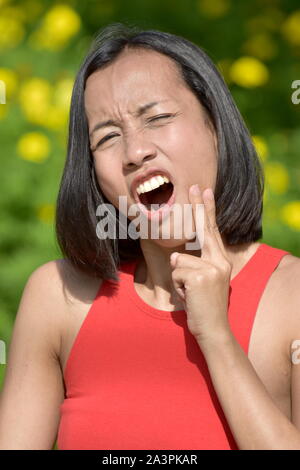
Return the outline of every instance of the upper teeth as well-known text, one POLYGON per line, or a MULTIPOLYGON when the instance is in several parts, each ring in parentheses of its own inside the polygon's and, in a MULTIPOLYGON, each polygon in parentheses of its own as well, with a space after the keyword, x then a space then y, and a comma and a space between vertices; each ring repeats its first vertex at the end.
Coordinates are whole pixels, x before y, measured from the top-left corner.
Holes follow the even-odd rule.
POLYGON ((137 190, 138 195, 139 194, 151 191, 156 188, 165 183, 169 183, 169 179, 166 176, 158 175, 154 177, 153 177, 139 185, 136 190, 137 190))

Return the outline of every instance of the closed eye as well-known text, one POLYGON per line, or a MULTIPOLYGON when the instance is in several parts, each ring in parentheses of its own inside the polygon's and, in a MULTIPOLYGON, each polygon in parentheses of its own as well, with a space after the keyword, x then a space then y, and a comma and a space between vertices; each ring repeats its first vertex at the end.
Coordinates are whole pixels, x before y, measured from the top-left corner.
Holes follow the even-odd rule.
MULTIPOLYGON (((97 143, 93 150, 97 149, 99 146, 108 140, 112 137, 118 136, 120 134, 113 133, 115 134, 110 134, 106 136, 97 143)), ((174 116, 171 114, 163 114, 165 115, 161 115, 151 118, 148 119, 148 122, 151 122, 159 119, 171 117, 174 116)))
POLYGON ((147 121, 151 122, 151 121, 163 118, 170 117, 173 115, 171 114, 165 114, 163 115, 157 116, 153 118, 151 118, 147 121))
POLYGON ((98 142, 94 148, 94 150, 102 144, 108 140, 112 137, 119 135, 120 134, 111 134, 106 136, 98 142))

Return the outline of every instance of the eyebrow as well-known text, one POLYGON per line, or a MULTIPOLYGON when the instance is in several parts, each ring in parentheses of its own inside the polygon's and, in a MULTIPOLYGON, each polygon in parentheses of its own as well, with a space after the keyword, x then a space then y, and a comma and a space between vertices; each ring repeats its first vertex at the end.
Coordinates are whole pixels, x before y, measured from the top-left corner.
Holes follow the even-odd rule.
MULTIPOLYGON (((139 107, 135 114, 136 117, 139 117, 146 113, 149 109, 162 102, 169 101, 171 100, 165 99, 167 100, 156 101, 148 103, 139 107)), ((109 119, 105 121, 97 123, 94 127, 89 135, 91 137, 94 132, 99 129, 104 127, 111 126, 118 126, 120 122, 109 119)))

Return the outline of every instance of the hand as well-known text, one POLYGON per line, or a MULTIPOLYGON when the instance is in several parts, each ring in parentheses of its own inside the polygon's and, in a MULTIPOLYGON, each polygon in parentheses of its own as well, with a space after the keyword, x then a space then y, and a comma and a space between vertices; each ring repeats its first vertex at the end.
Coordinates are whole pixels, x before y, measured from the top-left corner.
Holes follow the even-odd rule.
POLYGON ((196 219, 196 204, 204 204, 204 238, 200 257, 182 253, 172 253, 170 260, 172 270, 172 279, 175 289, 182 301, 187 315, 187 324, 190 331, 200 344, 208 338, 213 339, 217 334, 230 331, 228 320, 228 299, 232 266, 226 255, 224 245, 216 223, 215 204, 214 195, 209 199, 207 189, 202 194, 193 194, 191 185, 189 194, 196 234, 199 240, 200 229, 196 219))

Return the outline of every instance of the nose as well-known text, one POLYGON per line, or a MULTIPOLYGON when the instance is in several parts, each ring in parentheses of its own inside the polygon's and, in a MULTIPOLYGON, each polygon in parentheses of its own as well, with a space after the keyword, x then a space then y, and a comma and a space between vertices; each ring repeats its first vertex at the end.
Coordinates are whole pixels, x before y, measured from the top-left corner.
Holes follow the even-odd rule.
POLYGON ((133 134, 135 135, 127 136, 123 162, 124 169, 130 169, 135 166, 139 166, 143 165, 144 161, 151 160, 156 157, 157 153, 156 149, 153 143, 150 142, 137 133, 133 134))

